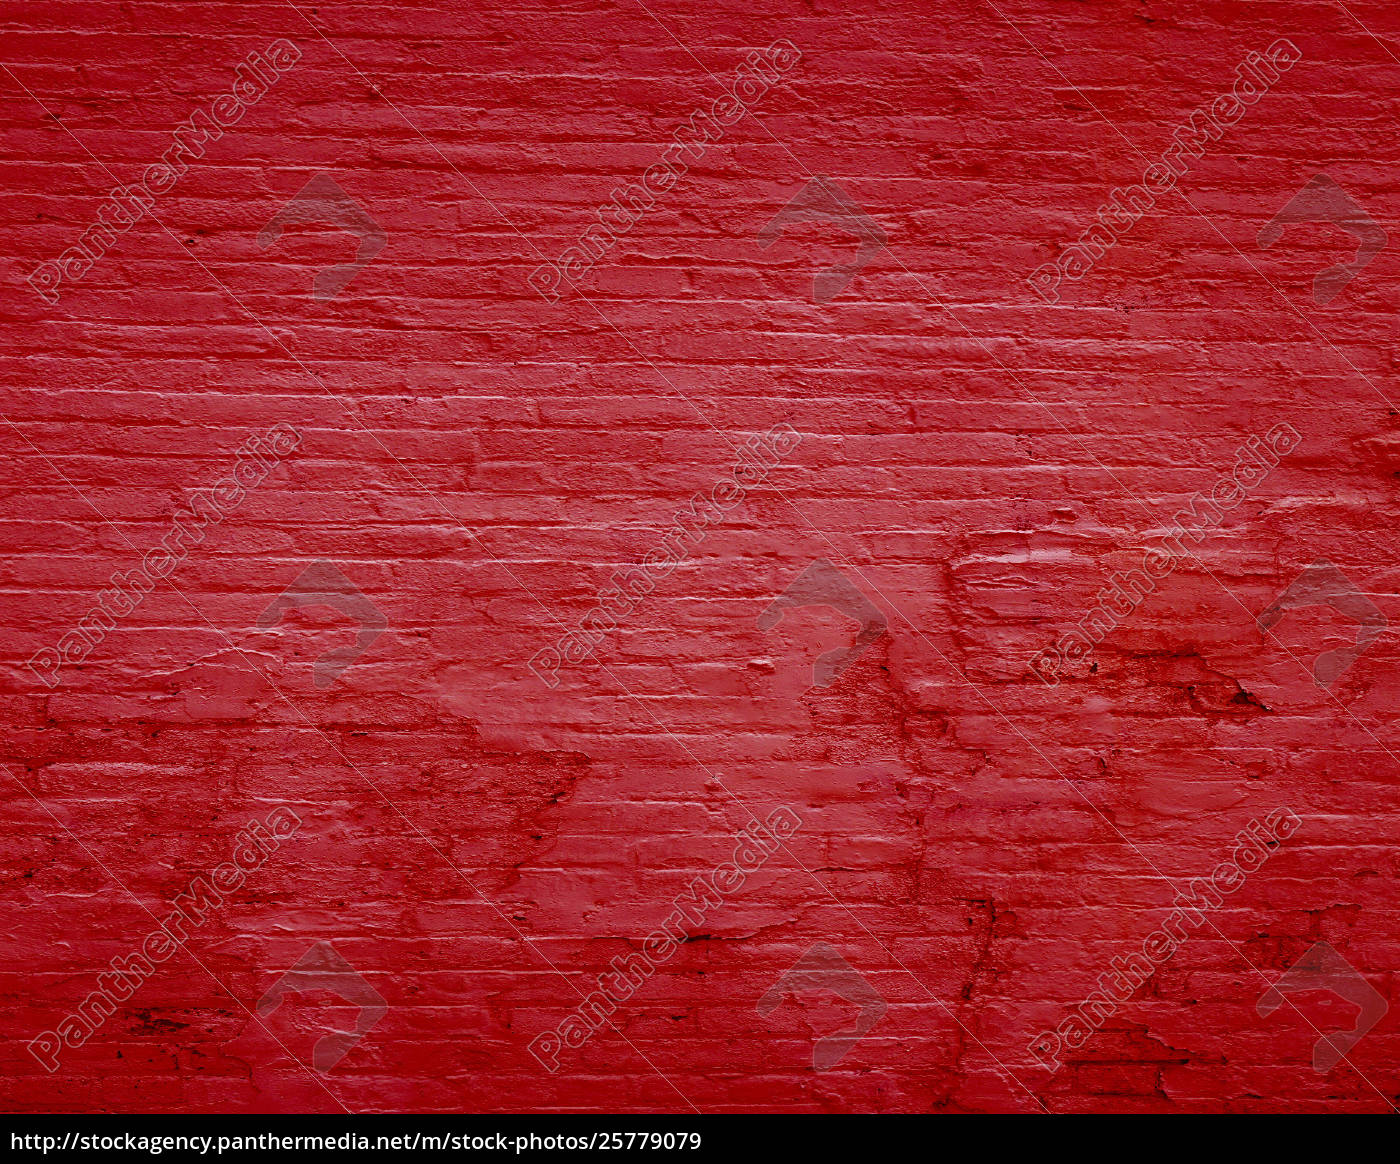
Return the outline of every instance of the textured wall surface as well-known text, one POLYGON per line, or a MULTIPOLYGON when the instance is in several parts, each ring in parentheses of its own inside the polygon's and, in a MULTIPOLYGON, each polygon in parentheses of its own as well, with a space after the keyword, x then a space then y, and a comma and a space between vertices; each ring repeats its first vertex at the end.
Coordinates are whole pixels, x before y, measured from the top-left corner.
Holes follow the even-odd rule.
POLYGON ((1393 336, 1400 299, 1400 11, 1382 0, 1335 2, 614 0, 516 4, 51 2, 1 4, 3 718, 0 730, 0 1106, 9 1111, 1391 1111, 1400 1100, 1398 974, 1400 398, 1393 336))

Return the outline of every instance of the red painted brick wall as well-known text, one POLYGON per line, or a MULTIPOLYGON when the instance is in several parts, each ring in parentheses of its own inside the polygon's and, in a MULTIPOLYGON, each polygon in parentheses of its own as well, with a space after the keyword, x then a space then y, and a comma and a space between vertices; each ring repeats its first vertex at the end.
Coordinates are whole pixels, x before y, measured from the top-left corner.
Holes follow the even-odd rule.
POLYGON ((953 0, 858 7, 765 0, 292 5, 57 1, 0 8, 3 232, 3 818, 0 1103, 7 1110, 1391 1111, 1400 1090, 1397 908, 1400 418, 1393 338, 1400 297, 1400 15, 1386 3, 953 0), (569 1020, 615 957, 657 957, 607 1013, 569 1020), (645 214, 616 213, 586 262, 567 253, 615 194, 641 182, 645 214), (1147 181, 1154 204, 1115 234, 1090 231, 1111 195, 1147 181), (1151 566, 1153 587, 1080 634, 1103 589, 1151 566), (737 871, 726 871, 740 828, 769 819, 792 824, 737 871), (719 876, 719 903, 676 917, 675 897, 719 876), (1197 144, 1163 156, 1197 109, 1219 118, 1197 144), (1172 530, 1225 477, 1212 521, 1172 530), (1112 967, 1144 962, 1152 963, 1108 1005, 1112 967), (714 141, 674 146, 696 113, 714 141), (1277 242, 1259 234, 1304 189, 1277 242))

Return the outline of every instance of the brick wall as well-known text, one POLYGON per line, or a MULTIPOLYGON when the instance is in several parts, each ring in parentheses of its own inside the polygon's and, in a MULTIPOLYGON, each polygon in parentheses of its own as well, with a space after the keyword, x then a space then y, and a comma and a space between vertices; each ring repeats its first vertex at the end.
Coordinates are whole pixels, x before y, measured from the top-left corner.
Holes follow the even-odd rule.
POLYGON ((1386 3, 949 0, 859 7, 797 3, 233 4, 55 2, 0 8, 3 220, 3 718, 0 1105, 7 1110, 1388 1111, 1397 1097, 1396 922, 1400 578, 1394 547, 1400 453, 1393 333, 1400 295, 1399 15, 1386 3))

